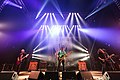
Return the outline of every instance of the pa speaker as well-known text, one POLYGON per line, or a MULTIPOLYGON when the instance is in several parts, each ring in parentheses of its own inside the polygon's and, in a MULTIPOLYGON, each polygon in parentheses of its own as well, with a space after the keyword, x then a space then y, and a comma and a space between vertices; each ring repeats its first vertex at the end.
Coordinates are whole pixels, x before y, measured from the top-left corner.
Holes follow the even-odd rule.
POLYGON ((76 80, 76 73, 71 71, 67 72, 62 72, 62 80, 76 80))
POLYGON ((80 70, 77 74, 77 79, 80 80, 93 80, 93 78, 91 72, 87 71, 84 71, 80 72, 80 70))
POLYGON ((31 80, 44 80, 44 74, 42 72, 38 71, 31 71, 31 72, 28 79, 31 80))
POLYGON ((104 73, 103 78, 106 80, 120 80, 120 71, 108 71, 104 73))
POLYGON ((0 80, 18 80, 18 77, 17 72, 13 71, 1 71, 0 74, 0 80))
POLYGON ((45 72, 45 80, 59 80, 59 73, 57 72, 45 72))

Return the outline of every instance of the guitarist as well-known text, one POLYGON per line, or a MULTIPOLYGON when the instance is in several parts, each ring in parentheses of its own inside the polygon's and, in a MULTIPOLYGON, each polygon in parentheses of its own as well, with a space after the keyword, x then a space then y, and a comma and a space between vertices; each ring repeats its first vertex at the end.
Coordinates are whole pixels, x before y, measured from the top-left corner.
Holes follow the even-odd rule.
POLYGON ((64 64, 65 60, 64 59, 66 55, 66 53, 64 49, 64 47, 60 47, 62 48, 57 52, 58 62, 58 66, 57 71, 59 71, 60 66, 61 62, 63 66, 63 72, 64 70, 64 64))
POLYGON ((28 57, 28 53, 27 55, 24 49, 21 49, 21 53, 19 55, 17 59, 16 65, 17 67, 16 66, 17 70, 17 71, 19 75, 20 70, 25 70, 26 64, 26 58, 28 57))
POLYGON ((98 49, 97 54, 98 52, 98 58, 102 66, 102 76, 105 72, 105 71, 109 70, 113 70, 112 64, 110 60, 113 55, 114 57, 114 54, 110 55, 110 56, 107 54, 105 49, 98 49))

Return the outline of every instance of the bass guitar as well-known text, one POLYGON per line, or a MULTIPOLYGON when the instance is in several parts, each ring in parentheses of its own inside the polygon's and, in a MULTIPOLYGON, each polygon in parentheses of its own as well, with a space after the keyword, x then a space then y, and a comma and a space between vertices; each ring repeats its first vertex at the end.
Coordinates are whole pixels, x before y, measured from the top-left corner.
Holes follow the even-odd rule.
POLYGON ((116 54, 111 54, 111 55, 106 58, 107 59, 99 60, 103 63, 111 61, 110 60, 114 63, 115 63, 111 58, 116 54))
POLYGON ((16 63, 18 65, 26 58, 30 55, 28 53, 27 55, 23 57, 18 59, 16 63))

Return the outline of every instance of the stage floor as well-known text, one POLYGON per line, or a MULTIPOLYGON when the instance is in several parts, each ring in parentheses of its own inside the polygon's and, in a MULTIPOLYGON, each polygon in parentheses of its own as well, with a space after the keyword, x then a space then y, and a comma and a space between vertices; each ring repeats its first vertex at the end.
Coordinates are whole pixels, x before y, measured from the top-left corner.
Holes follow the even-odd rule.
MULTIPOLYGON (((92 73, 91 74, 93 78, 93 80, 104 80, 102 74, 102 72, 100 71, 83 71, 82 73, 81 71, 81 75, 83 72, 84 74, 88 73, 92 73)), ((29 76, 31 73, 32 72, 22 71, 19 73, 19 75, 18 79, 21 80, 28 80, 29 76)), ((59 72, 59 76, 60 74, 59 79, 60 80, 62 80, 62 72, 59 72)), ((76 75, 79 71, 75 71, 76 75)), ((45 72, 41 72, 44 74, 45 74, 45 72)), ((66 70, 66 72, 67 72, 67 71, 66 70)), ((69 72, 69 71, 68 70, 68 72, 69 72)), ((68 73, 68 75, 69 75, 69 74, 68 73)))

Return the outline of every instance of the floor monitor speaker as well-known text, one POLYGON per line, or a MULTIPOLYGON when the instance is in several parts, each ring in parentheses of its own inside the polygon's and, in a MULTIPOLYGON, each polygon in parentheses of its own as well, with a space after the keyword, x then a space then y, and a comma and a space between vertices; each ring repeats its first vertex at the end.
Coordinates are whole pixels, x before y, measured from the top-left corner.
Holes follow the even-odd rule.
POLYGON ((49 72, 48 71, 46 72, 45 73, 45 80, 59 80, 59 73, 57 72, 51 72, 53 71, 49 72))
POLYGON ((77 79, 80 80, 78 79, 85 80, 93 80, 93 79, 92 75, 90 71, 84 71, 80 72, 80 70, 77 74, 77 79))
POLYGON ((106 80, 120 80, 120 71, 108 71, 104 73, 103 78, 106 80))
POLYGON ((31 71, 31 72, 28 79, 31 80, 44 80, 44 74, 42 72, 38 71, 31 71))
POLYGON ((1 71, 0 74, 0 80, 18 80, 18 77, 17 72, 13 71, 1 71))
POLYGON ((76 80, 76 75, 75 71, 69 71, 65 72, 62 72, 62 80, 76 80))

